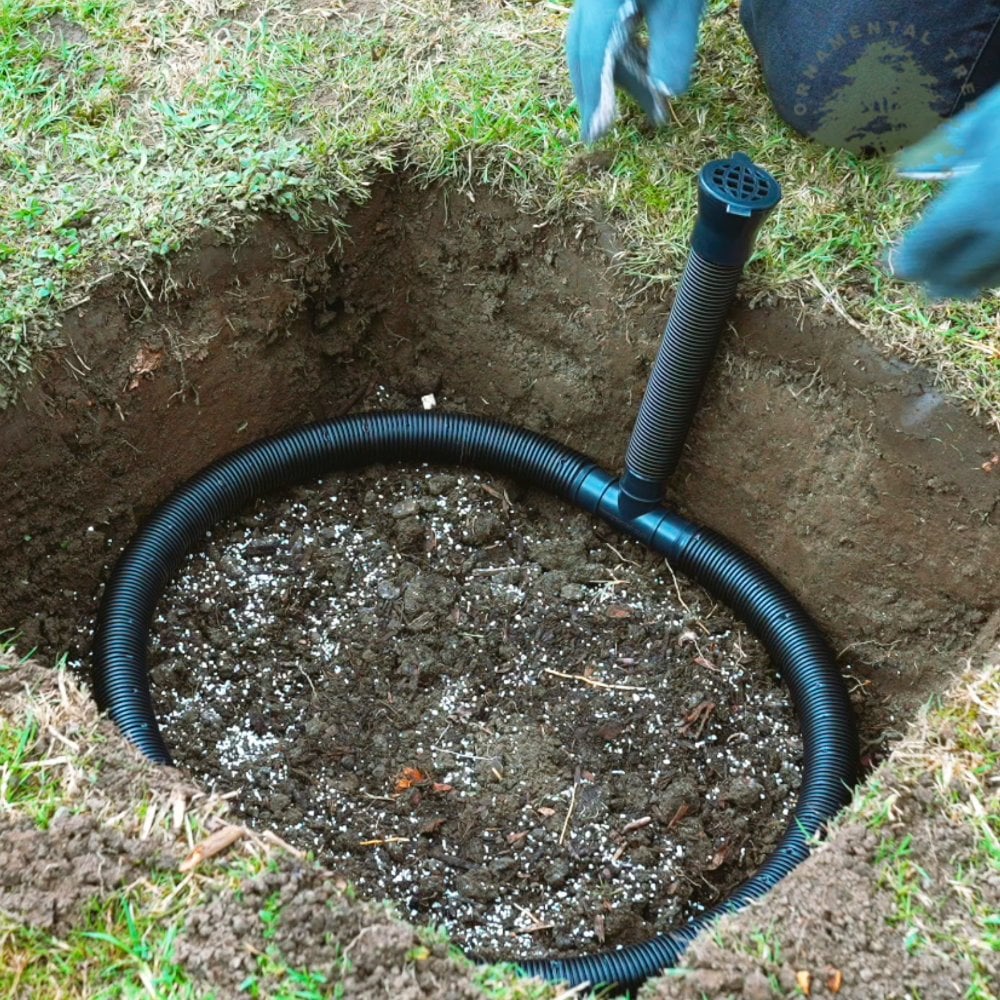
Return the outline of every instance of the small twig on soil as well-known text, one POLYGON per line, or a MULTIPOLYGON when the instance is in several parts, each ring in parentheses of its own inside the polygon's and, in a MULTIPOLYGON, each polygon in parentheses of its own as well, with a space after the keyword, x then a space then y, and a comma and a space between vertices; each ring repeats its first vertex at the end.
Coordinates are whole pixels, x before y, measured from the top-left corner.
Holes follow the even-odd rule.
POLYGON ((431 745, 430 749, 440 753, 447 753, 457 757, 465 758, 474 760, 487 761, 496 760, 495 756, 483 756, 465 752, 455 751, 449 748, 435 745, 431 745))
POLYGON ((648 689, 643 686, 639 686, 623 684, 602 682, 579 674, 570 674, 545 667, 544 672, 564 679, 577 680, 594 687, 613 690, 640 691, 644 691, 648 689))
POLYGON ((608 542, 604 543, 618 558, 622 562, 635 566, 639 566, 639 562, 628 558, 624 555, 616 548, 608 542))
POLYGON ((244 836, 246 832, 245 827, 234 825, 227 825, 212 833, 197 844, 185 860, 179 865, 178 870, 182 873, 186 873, 197 867, 204 861, 222 852, 244 836))
POLYGON ((62 743, 75 753, 79 753, 79 746, 55 728, 52 724, 48 724, 46 730, 50 735, 62 743))
POLYGON ((801 396, 813 386, 819 377, 821 369, 817 366, 808 382, 798 391, 794 390, 789 386, 787 387, 792 396, 797 399, 801 396))
POLYGON ((672 830, 677 824, 691 813, 692 809, 688 803, 682 802, 667 825, 667 830, 672 830))
POLYGON ((844 679, 850 685, 848 688, 849 694, 854 694, 860 691, 864 691, 871 684, 870 680, 858 677, 849 677, 844 679))
POLYGON ((72 762, 70 758, 66 756, 56 756, 37 761, 25 761, 21 766, 26 769, 32 769, 36 768, 41 769, 59 766, 64 766, 68 765, 72 762))
POLYGON ((515 928, 512 933, 515 935, 534 933, 554 928, 554 924, 548 923, 544 923, 527 908, 515 903, 514 905, 533 922, 529 928, 515 928))
POLYGON ((884 643, 874 640, 861 640, 847 644, 836 653, 837 657, 843 657, 849 650, 868 645, 872 645, 878 648, 886 651, 886 655, 897 645, 905 640, 898 639, 888 643, 884 643))
POLYGON ((378 795, 372 794, 363 790, 359 793, 367 799, 377 801, 396 802, 398 796, 378 795))
POLYGON ((411 838, 399 836, 390 836, 390 837, 370 839, 359 842, 359 846, 379 846, 388 844, 403 843, 409 843, 411 838))
POLYGON ((457 856, 446 854, 443 852, 436 852, 432 851, 427 854, 433 858, 450 867, 465 871, 470 871, 477 867, 475 864, 457 856))
POLYGON ((863 331, 864 327, 848 313, 838 298, 828 289, 823 284, 814 274, 810 274, 811 281, 819 291, 827 304, 843 319, 856 330, 863 331))
POLYGON ((564 842, 575 806, 577 788, 580 780, 580 773, 579 768, 575 772, 569 805, 567 811, 561 831, 558 843, 561 846, 564 842))
POLYGON ((306 852, 296 848, 271 830, 264 829, 259 835, 260 839, 290 854, 297 859, 303 859, 307 857, 306 852))
MULTIPOLYGON (((702 618, 708 620, 712 619, 716 613, 719 607, 719 603, 714 601, 707 614, 703 615, 702 618)), ((697 623, 703 630, 706 635, 710 635, 710 629, 705 625, 703 620, 699 619, 697 623)))
POLYGON ((312 692, 314 698, 317 694, 315 686, 309 676, 304 669, 300 666, 297 667, 298 671, 306 680, 312 692))
POLYGON ((652 821, 652 817, 647 815, 628 823, 622 827, 622 833, 628 833, 648 826, 652 821))
MULTIPOLYGON (((71 337, 67 337, 68 341, 77 360, 87 373, 93 370, 91 366, 85 362, 76 348, 71 337)), ((89 300, 90 296, 88 296, 83 301, 89 300)))
POLYGON ((691 614, 690 606, 684 601, 677 577, 669 561, 668 560, 664 560, 673 582, 678 600, 679 603, 686 613, 691 614))

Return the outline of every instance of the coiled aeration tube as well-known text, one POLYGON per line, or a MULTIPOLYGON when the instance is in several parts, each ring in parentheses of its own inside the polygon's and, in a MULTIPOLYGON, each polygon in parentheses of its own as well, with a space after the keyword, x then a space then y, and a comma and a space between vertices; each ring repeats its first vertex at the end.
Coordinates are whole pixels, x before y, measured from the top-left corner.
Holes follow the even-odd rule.
POLYGON ((803 608, 766 570, 738 548, 707 529, 697 527, 659 503, 664 480, 675 463, 712 355, 703 342, 714 344, 757 225, 777 199, 775 182, 738 153, 732 160, 709 163, 700 176, 702 208, 692 241, 694 247, 628 450, 625 475, 619 481, 589 458, 535 432, 481 417, 439 412, 370 412, 312 424, 249 445, 216 461, 174 491, 139 530, 114 568, 99 610, 94 649, 94 687, 98 703, 149 760, 168 765, 172 759, 157 725, 150 692, 147 645, 156 603, 189 549, 218 521, 234 514, 258 496, 332 472, 391 462, 422 462, 467 466, 514 478, 562 497, 657 551, 740 616, 762 642, 788 686, 802 726, 804 750, 802 783, 795 811, 774 853, 727 900, 678 929, 621 949, 566 959, 532 959, 518 962, 525 973, 572 984, 612 984, 627 990, 674 964, 695 936, 722 913, 732 912, 764 894, 808 855, 809 841, 843 805, 856 778, 857 738, 845 686, 824 638, 803 608), (736 210, 725 209, 726 187, 736 176, 736 210), (687 410, 663 406, 664 398, 688 399, 687 410), (722 177, 723 196, 711 193, 712 177, 722 177), (702 298, 705 282, 717 284, 702 298))

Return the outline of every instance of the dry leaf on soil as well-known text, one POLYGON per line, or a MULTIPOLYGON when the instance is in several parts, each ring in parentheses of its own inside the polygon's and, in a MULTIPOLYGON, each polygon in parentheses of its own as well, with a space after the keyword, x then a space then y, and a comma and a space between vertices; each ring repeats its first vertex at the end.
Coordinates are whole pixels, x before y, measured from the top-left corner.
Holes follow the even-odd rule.
POLYGON ((149 375, 156 371, 162 364, 165 352, 146 345, 140 345, 138 352, 129 367, 130 380, 127 385, 127 390, 131 391, 137 388, 143 376, 149 375))
POLYGON ((242 837, 246 832, 244 826, 226 825, 208 836, 196 845, 188 856, 179 866, 179 872, 185 873, 195 868, 204 861, 222 852, 242 837))

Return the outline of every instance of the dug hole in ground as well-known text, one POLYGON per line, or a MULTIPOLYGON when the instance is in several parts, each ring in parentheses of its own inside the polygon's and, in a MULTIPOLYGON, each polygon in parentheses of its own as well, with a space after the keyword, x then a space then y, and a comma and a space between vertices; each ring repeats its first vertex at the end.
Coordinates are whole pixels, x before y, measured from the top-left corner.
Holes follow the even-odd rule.
MULTIPOLYGON (((290 854, 266 883, 216 898, 189 919, 176 954, 199 985, 228 996, 253 972, 262 901, 281 895, 283 921, 303 929, 283 941, 290 964, 321 966, 370 922, 365 949, 353 948, 357 976, 376 980, 403 960, 413 940, 382 916, 359 910, 329 927, 330 903, 349 882, 364 900, 391 899, 406 920, 444 927, 465 951, 487 960, 576 953, 648 939, 720 900, 769 853, 793 807, 802 747, 793 713, 773 669, 743 625, 659 559, 554 499, 477 471, 402 466, 328 478, 255 503, 200 544, 161 601, 153 632, 153 687, 165 736, 186 779, 231 796, 231 819, 314 854, 325 875, 290 854)), ((400 175, 379 181, 368 204, 350 211, 342 244, 268 218, 249 226, 235 246, 206 241, 161 272, 107 282, 63 321, 63 340, 22 402, 0 417, 0 452, 6 472, 0 523, 7 583, 0 597, 0 625, 47 664, 64 652, 83 668, 102 582, 141 521, 176 484, 235 447, 300 423, 370 408, 436 406, 503 418, 550 435, 617 471, 670 304, 630 288, 610 272, 608 236, 591 225, 542 224, 488 193, 419 188, 400 175)), ((984 662, 997 629, 997 443, 988 429, 932 389, 928 374, 879 356, 857 331, 810 312, 764 305, 736 309, 667 500, 683 514, 728 536, 768 567, 816 618, 838 653, 859 719, 866 772, 878 765, 931 697, 946 691, 963 666, 984 662)), ((800 951, 769 964, 695 951, 696 970, 649 986, 650 996, 767 996, 798 992, 850 996, 961 996, 966 967, 945 951, 913 955, 896 942, 870 867, 878 845, 865 828, 848 825, 762 904, 733 922, 793 927, 800 951)), ((65 930, 94 888, 68 860, 4 888, 0 908, 49 930, 65 930)), ((60 823, 0 839, 2 869, 23 872, 31 857, 74 857, 80 834, 60 823)), ((470 973, 440 962, 412 995, 464 996, 470 973)), ((101 783, 127 797, 134 762, 122 744, 102 762, 101 783)), ((911 821, 934 831, 934 817, 917 794, 911 821)), ((109 838, 96 849, 109 855, 137 848, 109 838)))

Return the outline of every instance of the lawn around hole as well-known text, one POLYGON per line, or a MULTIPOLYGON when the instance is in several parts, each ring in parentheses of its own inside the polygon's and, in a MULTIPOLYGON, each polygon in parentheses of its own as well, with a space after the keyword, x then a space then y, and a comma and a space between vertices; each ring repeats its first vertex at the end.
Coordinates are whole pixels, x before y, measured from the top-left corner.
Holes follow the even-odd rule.
MULTIPOLYGON (((771 112, 733 2, 710 3, 693 91, 672 105, 673 124, 654 135, 630 104, 611 135, 591 152, 582 147, 561 47, 569 5, 524 0, 457 6, 438 0, 425 3, 153 2, 11 0, 0 5, 0 407, 12 406, 62 340, 60 313, 85 304, 92 290, 125 274, 140 285, 156 273, 169 301, 171 260, 205 231, 236 241, 250 221, 271 212, 339 240, 348 205, 365 200, 375 174, 389 169, 470 192, 485 184, 537 216, 600 221, 621 249, 611 263, 640 290, 672 290, 683 266, 694 212, 694 176, 704 161, 742 149, 777 175, 785 200, 762 232, 740 294, 754 304, 789 303, 848 322, 891 358, 927 365, 938 385, 985 421, 1000 428, 1000 333, 995 296, 967 303, 935 303, 883 273, 883 254, 937 187, 894 177, 890 164, 818 148, 796 136, 771 112)), ((972 1000, 994 998, 998 939, 994 900, 1000 869, 995 747, 1000 697, 993 671, 968 676, 918 722, 898 759, 861 790, 846 822, 865 828, 875 844, 875 889, 889 904, 889 923, 908 955, 960 954, 972 1000), (905 824, 934 810, 975 843, 970 855, 946 858, 928 882, 935 827, 925 823, 915 844, 905 824)), ((119 977, 137 994, 201 996, 176 957, 175 941, 191 910, 252 880, 251 898, 272 918, 271 853, 252 839, 230 866, 182 879, 172 861, 92 902, 84 923, 69 936, 27 931, 0 906, 0 995, 112 995, 119 977)), ((96 774, 61 760, 108 734, 77 716, 77 699, 56 691, 0 720, 0 816, 30 838, 92 807, 79 794, 98 782, 96 774)), ((787 947, 795 922, 774 929, 747 921, 717 940, 787 995, 839 982, 833 972, 799 981, 787 947)), ((432 930, 406 940, 400 975, 425 975, 432 962, 447 982, 473 980, 491 997, 556 997, 570 994, 516 981, 508 969, 470 972, 432 930)), ((349 981, 338 938, 322 972, 288 962, 266 934, 243 991, 248 995, 320 995, 349 981)), ((149 814, 164 830, 173 822, 169 794, 155 789, 114 814, 121 838, 140 837, 149 814)), ((705 974, 649 986, 645 996, 694 996, 705 974)), ((214 801, 186 833, 188 844, 223 821, 214 801)), ((703 971, 714 972, 712 954, 699 952, 703 971)), ((25 667, 8 657, 0 671, 10 674, 25 667)), ((213 928, 207 916, 200 929, 209 942, 213 928)), ((113 814, 101 806, 95 827, 113 814)))
POLYGON ((615 264, 642 286, 673 287, 683 262, 693 213, 694 175, 704 161, 742 149, 774 172, 784 187, 784 203, 763 234, 742 288, 748 300, 792 301, 844 317, 884 349, 905 360, 927 363, 941 383, 994 423, 1000 422, 1000 365, 995 296, 970 303, 936 303, 883 273, 884 254, 935 188, 895 177, 887 160, 868 161, 805 143, 772 113, 733 2, 712 2, 703 26, 699 65, 691 92, 672 104, 672 124, 653 135, 631 105, 609 138, 590 154, 580 145, 561 44, 569 7, 554 3, 484 3, 458 11, 446 3, 314 6, 290 0, 268 4, 214 3, 16 2, 0 10, 0 135, 3 157, 0 167, 0 406, 12 402, 44 349, 59 342, 59 312, 84 302, 93 283, 161 266, 204 229, 234 237, 241 224, 262 212, 279 212, 306 226, 334 229, 345 202, 362 199, 375 170, 410 168, 423 178, 496 187, 534 213, 570 212, 609 221, 621 250, 615 264))

